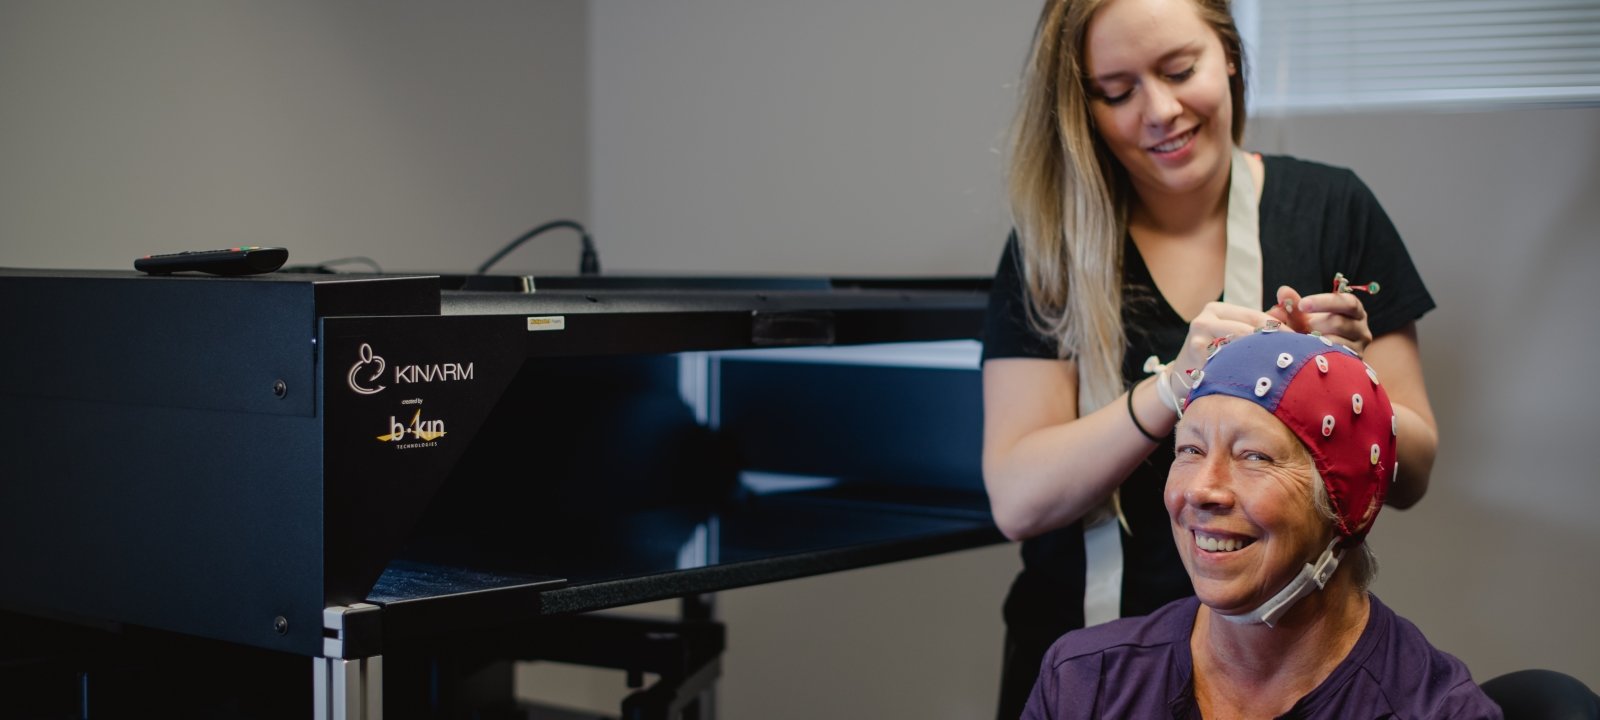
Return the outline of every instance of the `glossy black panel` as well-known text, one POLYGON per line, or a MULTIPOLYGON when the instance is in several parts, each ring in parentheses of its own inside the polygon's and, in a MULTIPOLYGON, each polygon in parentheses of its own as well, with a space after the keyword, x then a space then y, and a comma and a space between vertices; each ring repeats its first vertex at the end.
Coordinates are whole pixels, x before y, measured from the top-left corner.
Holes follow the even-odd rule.
POLYGON ((800 577, 990 544, 1003 540, 982 511, 918 511, 800 494, 751 498, 716 508, 676 506, 597 516, 577 516, 528 523, 518 527, 480 527, 475 531, 419 538, 405 553, 410 562, 464 564, 487 578, 554 576, 567 579, 565 585, 541 594, 539 614, 586 611, 800 577))

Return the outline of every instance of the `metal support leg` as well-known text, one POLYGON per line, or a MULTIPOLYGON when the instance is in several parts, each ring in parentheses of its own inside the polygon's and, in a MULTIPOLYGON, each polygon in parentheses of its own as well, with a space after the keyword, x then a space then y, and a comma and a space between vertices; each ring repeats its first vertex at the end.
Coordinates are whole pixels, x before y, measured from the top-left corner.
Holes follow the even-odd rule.
POLYGON ((313 659, 314 716, 316 720, 381 720, 383 691, 382 674, 382 656, 376 653, 381 633, 379 607, 364 603, 356 603, 349 606, 334 606, 323 609, 324 657, 313 659))
POLYGON ((710 708, 702 708, 698 705, 720 674, 720 657, 713 657, 694 668, 684 677, 670 680, 664 679, 652 687, 632 694, 625 698, 622 704, 622 717, 627 720, 709 720, 710 708))
MULTIPOLYGON (((685 707, 682 720, 716 720, 716 688, 714 680, 720 673, 720 659, 717 669, 709 681, 702 684, 696 698, 685 707)), ((716 594, 708 593, 682 597, 680 608, 681 617, 686 620, 701 621, 714 621, 716 617, 716 594)))
POLYGON ((373 656, 366 658, 351 659, 331 658, 313 658, 314 720, 382 720, 382 656, 373 656))

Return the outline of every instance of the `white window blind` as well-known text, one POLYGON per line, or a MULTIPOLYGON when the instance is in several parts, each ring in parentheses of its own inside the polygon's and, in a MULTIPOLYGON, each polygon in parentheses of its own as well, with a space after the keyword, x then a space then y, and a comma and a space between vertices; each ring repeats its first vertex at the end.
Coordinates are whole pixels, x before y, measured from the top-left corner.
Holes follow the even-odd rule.
POLYGON ((1235 0, 1235 10, 1252 67, 1252 111, 1281 112, 1446 105, 1485 106, 1508 104, 1600 104, 1600 0, 1235 0))

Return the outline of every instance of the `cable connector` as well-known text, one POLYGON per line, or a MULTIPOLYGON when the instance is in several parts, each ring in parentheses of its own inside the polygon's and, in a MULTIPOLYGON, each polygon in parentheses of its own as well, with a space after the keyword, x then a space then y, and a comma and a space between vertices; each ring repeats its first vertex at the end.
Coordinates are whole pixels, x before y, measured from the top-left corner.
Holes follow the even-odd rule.
POLYGON ((528 240, 553 229, 568 228, 579 232, 582 248, 579 271, 580 275, 599 275, 600 267, 597 251, 591 237, 583 225, 573 220, 561 219, 542 224, 530 230, 514 240, 482 264, 477 270, 477 274, 484 274, 497 262, 528 240))

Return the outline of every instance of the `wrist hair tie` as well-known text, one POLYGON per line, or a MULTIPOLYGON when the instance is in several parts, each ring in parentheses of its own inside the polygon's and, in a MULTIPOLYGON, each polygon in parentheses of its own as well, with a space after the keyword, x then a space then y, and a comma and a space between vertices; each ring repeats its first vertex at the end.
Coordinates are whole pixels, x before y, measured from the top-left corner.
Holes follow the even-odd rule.
POLYGON ((1137 386, 1137 382, 1129 388, 1127 395, 1127 410, 1130 418, 1133 424, 1138 431, 1153 443, 1159 444, 1162 440, 1149 432, 1139 421, 1134 411, 1133 398, 1134 391, 1137 386))

